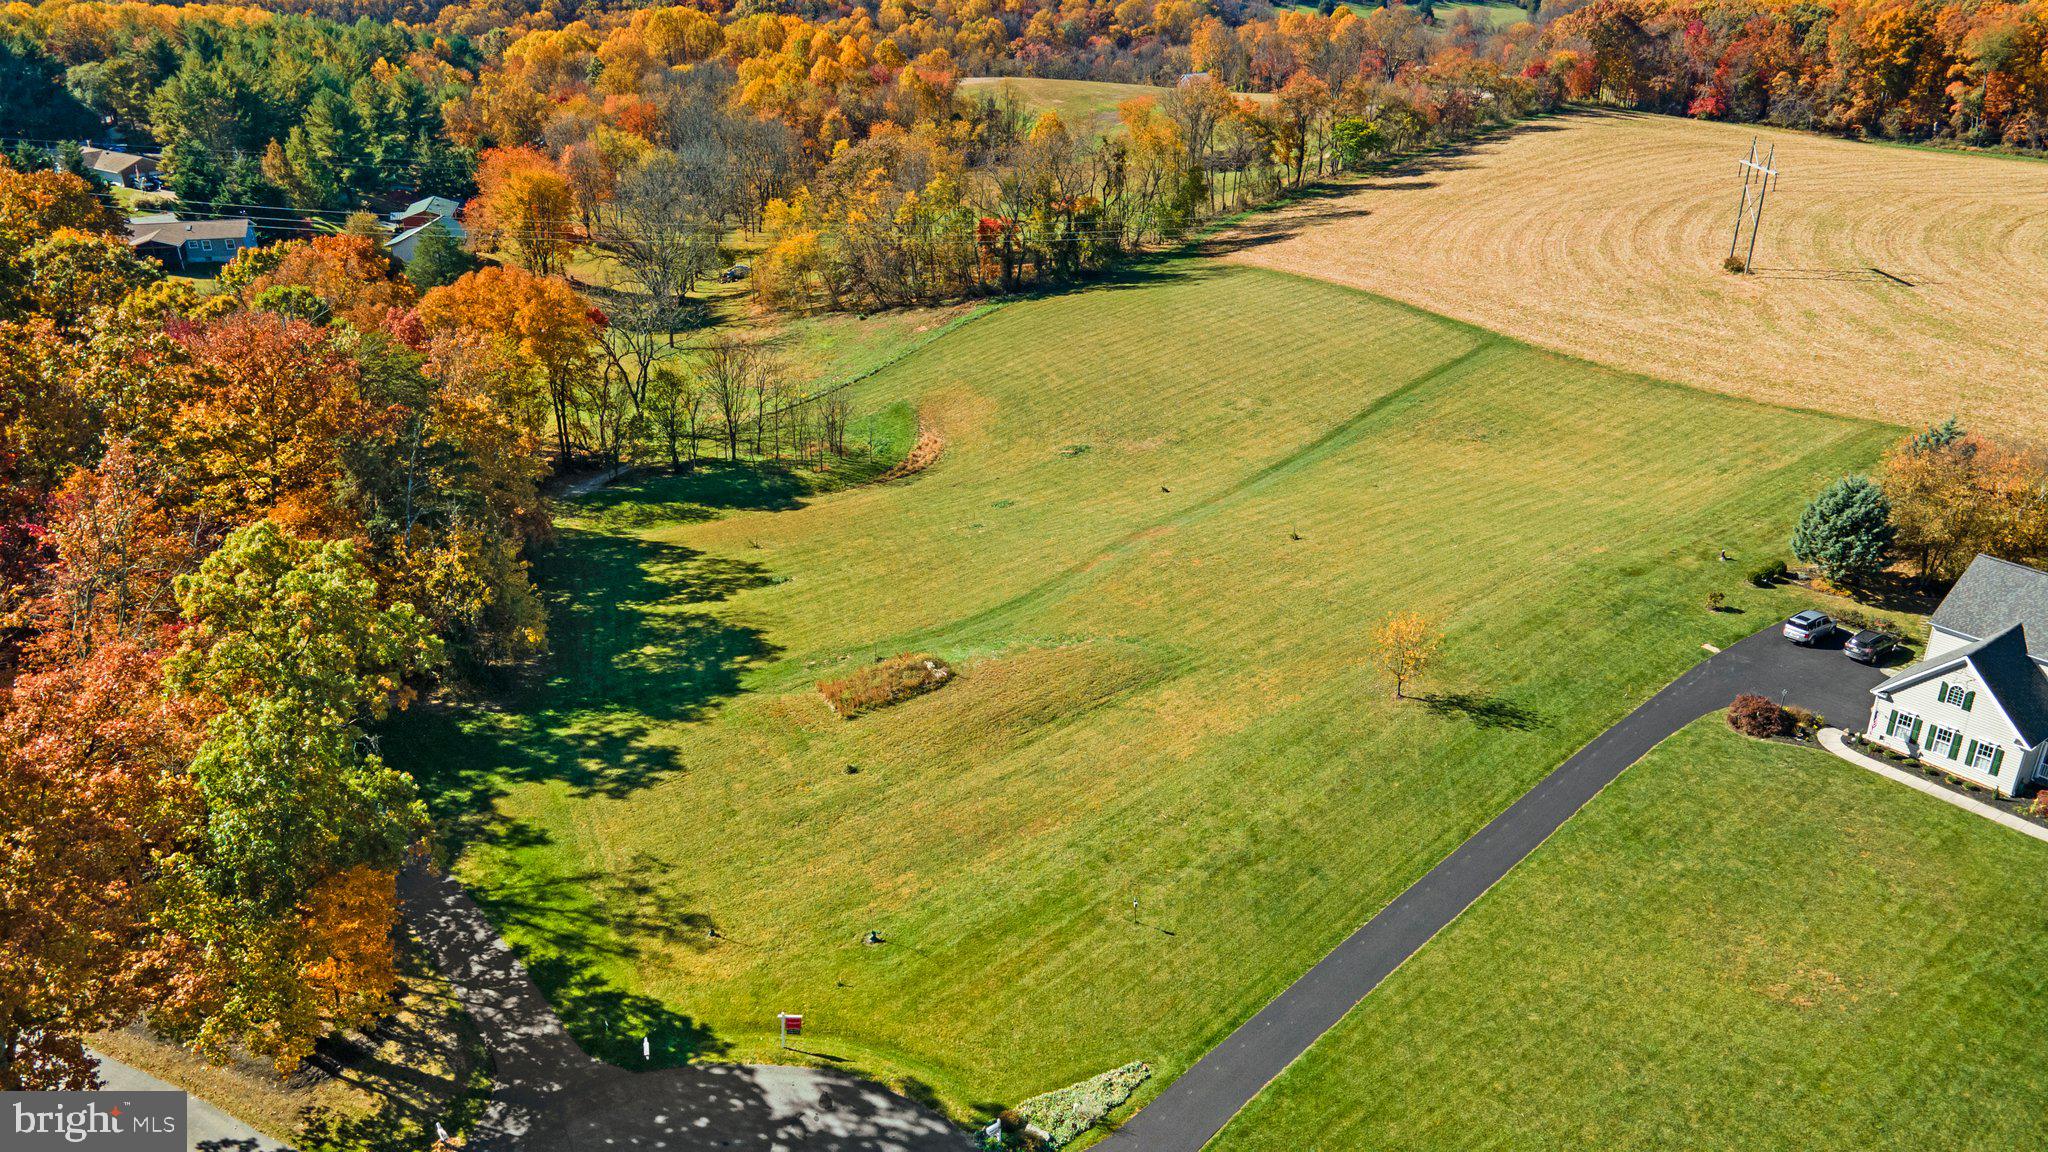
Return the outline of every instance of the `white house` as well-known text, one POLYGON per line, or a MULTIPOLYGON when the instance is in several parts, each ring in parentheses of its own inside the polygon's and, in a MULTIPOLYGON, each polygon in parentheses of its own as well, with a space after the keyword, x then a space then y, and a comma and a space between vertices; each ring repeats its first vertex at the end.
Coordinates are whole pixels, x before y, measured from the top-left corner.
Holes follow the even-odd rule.
POLYGON ((430 196, 415 201, 390 215, 388 219, 396 233, 412 232, 425 224, 437 219, 444 221, 449 233, 459 240, 466 239, 466 231, 458 218, 463 204, 447 197, 430 196))
POLYGON ((439 230, 460 241, 463 237, 459 227, 451 218, 434 217, 414 227, 397 233, 385 241, 383 245, 388 255, 402 264, 410 264, 415 257, 420 239, 431 230, 439 230))
POLYGON ((89 173, 102 182, 133 189, 149 184, 157 171, 157 161, 151 157, 86 145, 82 150, 82 157, 89 173))
POLYGON ((1933 614, 1926 658, 1877 685, 1866 737, 1897 751, 1913 755, 2006 796, 2013 796, 2043 773, 2044 752, 2048 752, 2048 573, 1980 554, 1933 614))

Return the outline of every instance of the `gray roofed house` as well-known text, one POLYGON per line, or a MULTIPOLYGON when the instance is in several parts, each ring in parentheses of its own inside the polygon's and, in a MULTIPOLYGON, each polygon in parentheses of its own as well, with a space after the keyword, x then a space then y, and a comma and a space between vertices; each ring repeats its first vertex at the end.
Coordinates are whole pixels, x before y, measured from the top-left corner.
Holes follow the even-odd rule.
POLYGON ((1929 654, 1955 646, 1941 641, 1972 642, 1989 636, 2016 622, 2027 625, 2030 655, 2048 662, 2048 572, 1981 554, 1977 555, 1929 620, 1941 640, 1930 638, 1929 654))
POLYGON ((147 156, 91 146, 81 148, 82 157, 90 173, 96 178, 105 182, 131 188, 142 187, 146 179, 157 172, 157 160, 147 156))
POLYGON ((173 219, 131 220, 128 225, 128 241, 138 254, 151 256, 170 267, 180 269, 195 265, 225 264, 241 249, 256 246, 257 240, 254 224, 245 218, 188 221, 173 219))
POLYGON ((2048 758, 2048 572, 1980 554, 1932 616, 1926 657, 1876 686, 1866 737, 2004 795, 2015 795, 2044 775, 2044 758, 2048 758))

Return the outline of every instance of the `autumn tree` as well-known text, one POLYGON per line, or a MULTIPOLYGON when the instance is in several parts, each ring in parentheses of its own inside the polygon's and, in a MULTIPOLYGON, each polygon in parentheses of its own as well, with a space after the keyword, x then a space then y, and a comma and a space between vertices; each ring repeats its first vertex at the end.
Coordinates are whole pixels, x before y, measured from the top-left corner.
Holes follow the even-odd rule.
POLYGON ((296 522, 316 522, 328 514, 339 469, 337 446, 345 436, 358 433, 371 416, 360 401, 357 365, 333 344, 332 334, 305 321, 258 313, 239 313, 187 331, 183 337, 200 384, 196 397, 178 415, 171 447, 204 513, 230 523, 280 510, 296 522))
POLYGON ((410 777, 385 765, 361 725, 406 701, 410 680, 438 662, 442 648, 411 605, 380 606, 379 590, 352 542, 299 540, 268 520, 235 531, 177 589, 186 626, 167 669, 178 698, 210 717, 189 772, 208 812, 198 847, 180 862, 168 923, 194 945, 202 967, 161 1010, 160 1019, 175 1034, 214 1054, 239 1041, 289 1067, 306 1053, 317 1035, 372 1019, 389 991, 389 963, 366 962, 358 951, 391 947, 379 894, 427 823, 410 777), (335 928, 343 920, 386 927, 366 939, 335 928))
POLYGON ((1373 658, 1378 669, 1392 682, 1394 699, 1403 699, 1406 685, 1426 674, 1433 664, 1444 637, 1431 620, 1416 613, 1404 612, 1390 615, 1374 628, 1371 637, 1373 658))
POLYGON ((127 442, 115 441, 95 468, 78 470, 54 496, 46 535, 54 553, 34 615, 39 628, 37 648, 45 660, 77 661, 107 643, 124 642, 152 648, 159 632, 178 618, 172 581, 195 562, 195 543, 189 533, 178 530, 159 503, 127 442))
POLYGON ((156 658, 124 642, 103 645, 79 662, 18 679, 0 701, 0 844, 7 846, 0 870, 0 1090, 84 1089, 94 1085, 95 1071, 80 1034, 126 1024, 153 1000, 164 973, 154 925, 165 906, 164 862, 184 847, 198 815, 197 796, 182 771, 196 733, 188 713, 162 695, 156 658))
POLYGON ((347 321, 363 331, 382 327, 389 312, 411 308, 418 296, 412 284, 395 277, 391 260, 376 241, 361 235, 339 234, 275 245, 279 251, 269 269, 254 276, 242 294, 252 302, 267 289, 287 286, 305 288, 320 300, 328 317, 347 321))
POLYGON ((564 467, 572 456, 579 384, 595 364, 597 328, 591 310, 565 281, 506 267, 486 267, 426 294, 419 306, 420 319, 430 332, 448 333, 468 330, 502 340, 528 368, 532 378, 544 389, 554 416, 557 464, 564 467))
POLYGON ((545 277, 561 272, 575 237, 575 199, 568 178, 540 152, 528 147, 492 148, 481 155, 476 178, 479 193, 465 208, 463 220, 480 246, 500 246, 529 272, 545 277))

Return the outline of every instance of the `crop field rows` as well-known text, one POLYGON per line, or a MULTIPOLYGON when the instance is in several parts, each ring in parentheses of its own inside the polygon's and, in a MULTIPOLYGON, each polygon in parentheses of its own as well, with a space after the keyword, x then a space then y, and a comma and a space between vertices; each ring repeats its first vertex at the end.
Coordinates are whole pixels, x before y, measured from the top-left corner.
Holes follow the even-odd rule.
POLYGON ((1955 414, 1984 428, 2037 429, 2048 416, 2048 361, 2038 354, 2042 301, 2048 298, 2048 162, 1866 145, 1809 134, 1633 114, 1582 112, 1557 117, 1443 156, 1423 159, 1254 222, 1238 237, 1236 260, 1355 286, 1606 365, 1770 402, 1912 425, 1955 414), (1740 186, 1737 164, 1757 136, 1775 148, 1781 180, 1770 196, 1751 276, 1724 271, 1740 186))

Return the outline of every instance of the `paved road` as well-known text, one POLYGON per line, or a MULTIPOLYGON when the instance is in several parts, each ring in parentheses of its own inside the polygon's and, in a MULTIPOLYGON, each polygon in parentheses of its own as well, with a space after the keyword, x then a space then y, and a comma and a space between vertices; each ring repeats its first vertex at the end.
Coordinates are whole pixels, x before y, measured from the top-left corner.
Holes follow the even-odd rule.
POLYGON ((477 1024, 493 1057, 493 1093, 484 1117, 471 1132, 468 1147, 479 1152, 619 1152, 637 1148, 682 1151, 732 1148, 827 1152, 966 1152, 967 1137, 942 1116, 880 1086, 840 1072, 774 1065, 706 1065, 633 1072, 595 1060, 581 1049, 489 920, 455 881, 415 868, 402 875, 400 889, 407 916, 477 1024))
MULTIPOLYGON (((188 1095, 186 1123, 188 1149, 192 1152, 283 1152, 286 1146, 265 1136, 200 1097, 188 1095)), ((105 1092, 178 1091, 175 1085, 98 1053, 94 1053, 105 1092)))
POLYGON ((1099 1146, 1105 1152, 1198 1152, 1244 1105, 1389 974, 1539 845, 1584 804, 1654 746, 1690 722, 1748 691, 1811 709, 1837 725, 1859 730, 1870 711, 1868 691, 1884 674, 1843 658, 1838 643, 1822 649, 1802 649, 1783 640, 1774 626, 1704 660, 1576 753, 1403 893, 1209 1053, 1099 1146))

